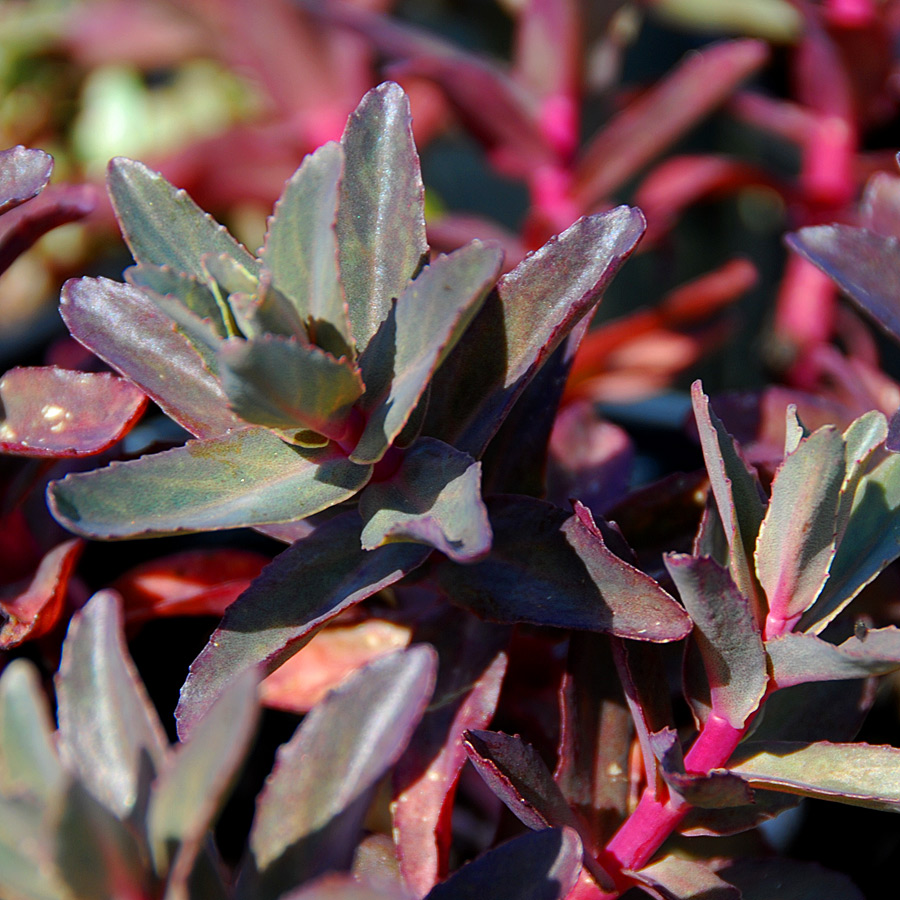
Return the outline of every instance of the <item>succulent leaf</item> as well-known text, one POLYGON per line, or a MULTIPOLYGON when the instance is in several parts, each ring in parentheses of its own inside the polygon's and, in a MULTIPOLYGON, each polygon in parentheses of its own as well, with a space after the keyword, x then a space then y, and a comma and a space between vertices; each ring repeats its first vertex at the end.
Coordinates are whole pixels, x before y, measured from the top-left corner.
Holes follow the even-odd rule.
POLYGON ((711 559, 680 554, 667 554, 665 564, 694 623, 692 638, 698 645, 708 680, 713 714, 720 716, 736 728, 743 728, 747 718, 759 707, 767 685, 766 658, 759 627, 748 600, 740 594, 727 570, 711 559))
POLYGON ((497 277, 502 260, 502 251, 476 241, 431 263, 401 293, 360 359, 360 366, 367 391, 360 405, 368 416, 365 428, 351 457, 355 462, 377 462, 404 428, 436 371, 473 320, 497 277))
POLYGON ((353 345, 348 318, 348 312, 338 271, 338 251, 335 227, 344 159, 342 146, 331 141, 310 154, 287 183, 270 219, 261 257, 272 278, 272 285, 292 302, 301 321, 322 322, 331 327, 339 340, 318 344, 336 355, 351 354, 353 345))
POLYGON ((373 787, 403 752, 423 713, 434 688, 437 658, 432 648, 422 644, 380 658, 356 671, 308 714, 292 739, 280 748, 273 770, 260 796, 250 836, 250 848, 269 897, 329 869, 349 864, 373 787))
POLYGON ((741 900, 742 896, 741 891, 718 876, 712 869, 700 862, 671 855, 662 858, 633 874, 640 883, 656 889, 652 895, 667 898, 677 898, 677 900, 741 900))
POLYGON ((73 532, 96 538, 109 539, 235 528, 298 520, 335 505, 357 493, 370 477, 371 467, 355 465, 334 448, 306 449, 289 445, 264 428, 245 428, 220 438, 189 442, 181 447, 82 474, 72 474, 50 485, 48 497, 55 517, 73 532))
POLYGON ((408 98, 398 85, 388 82, 368 92, 349 120, 341 141, 345 159, 336 223, 340 276, 348 306, 352 337, 358 352, 362 353, 390 311, 392 299, 400 296, 416 273, 428 249, 424 219, 424 192, 417 153, 413 142, 408 98))
POLYGON ((319 526, 307 538, 292 545, 276 558, 228 609, 222 622, 194 663, 183 687, 176 715, 181 736, 184 740, 216 698, 245 670, 260 668, 260 675, 268 675, 306 644, 319 627, 343 611, 393 583, 422 563, 431 550, 414 544, 393 544, 368 552, 360 548, 360 519, 353 510, 319 526))
POLYGON ((720 875, 740 889, 742 900, 792 900, 815 900, 826 896, 831 900, 865 900, 864 895, 845 874, 828 870, 817 864, 786 858, 771 857, 763 859, 745 859, 733 861, 719 870, 720 875))
POLYGON ((48 185, 54 164, 53 157, 43 151, 18 145, 0 152, 0 215, 37 196, 48 185))
POLYGON ((481 465, 466 454, 432 438, 420 438, 405 452, 399 468, 389 480, 370 484, 360 494, 359 511, 363 520, 362 547, 367 550, 395 541, 412 541, 434 547, 458 562, 470 562, 484 556, 490 550, 491 532, 486 509, 481 498, 481 465))
POLYGON ((11 900, 59 900, 66 895, 65 887, 60 881, 54 863, 51 836, 46 826, 46 811, 30 802, 9 798, 0 793, 0 889, 4 898, 11 900))

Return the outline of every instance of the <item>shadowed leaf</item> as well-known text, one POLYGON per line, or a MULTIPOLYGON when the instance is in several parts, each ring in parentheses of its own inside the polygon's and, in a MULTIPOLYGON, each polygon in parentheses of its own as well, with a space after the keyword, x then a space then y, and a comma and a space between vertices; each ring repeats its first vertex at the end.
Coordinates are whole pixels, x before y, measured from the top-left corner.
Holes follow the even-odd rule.
POLYGON ((425 547, 409 544, 394 544, 368 552, 360 547, 360 519, 353 510, 317 527, 315 531, 280 554, 227 611, 223 621, 194 663, 183 687, 176 715, 181 738, 186 738, 206 709, 244 670, 260 668, 260 675, 269 674, 306 644, 319 627, 343 611, 393 583, 421 564, 431 551, 425 547))
POLYGON ((308 714, 292 739, 280 748, 273 771, 259 797, 249 844, 267 896, 271 896, 331 868, 340 868, 350 863, 371 790, 402 753, 422 715, 434 687, 437 661, 435 652, 426 645, 418 645, 374 661, 350 676, 308 714))
POLYGON ((77 372, 54 367, 13 368, 0 378, 0 452, 33 457, 71 457, 97 454, 107 449, 123 437, 139 419, 147 405, 147 396, 132 384, 111 374, 77 372))
POLYGON ((485 555, 490 548, 491 532, 486 509, 481 498, 481 465, 465 454, 435 439, 421 438, 406 451, 399 469, 389 480, 371 484, 360 494, 359 511, 363 520, 362 547, 368 550, 389 542, 408 540, 433 546, 457 562, 469 562, 485 555))
POLYGON ((742 900, 820 900, 826 896, 830 900, 864 900, 864 894, 842 873, 826 870, 816 863, 784 858, 769 858, 765 859, 746 859, 733 862, 718 870, 720 876, 740 889, 742 900))
POLYGON ((707 866, 699 862, 674 856, 667 856, 633 874, 638 881, 652 889, 650 894, 663 900, 741 900, 742 894, 738 889, 721 878, 707 866))
POLYGON ((305 450, 290 446, 263 428, 246 428, 221 438, 187 442, 185 446, 82 474, 72 474, 50 486, 49 497, 53 514, 71 530, 86 536, 108 539, 223 529, 292 521, 314 514, 354 495, 368 480, 371 468, 355 465, 330 448, 305 450))
POLYGON ((345 173, 340 186, 340 197, 336 223, 340 277, 347 300, 352 337, 361 354, 390 311, 392 299, 399 297, 417 270, 427 250, 424 219, 424 192, 416 150, 413 142, 408 99, 398 85, 388 82, 370 91, 351 115, 341 141, 345 158, 345 173))

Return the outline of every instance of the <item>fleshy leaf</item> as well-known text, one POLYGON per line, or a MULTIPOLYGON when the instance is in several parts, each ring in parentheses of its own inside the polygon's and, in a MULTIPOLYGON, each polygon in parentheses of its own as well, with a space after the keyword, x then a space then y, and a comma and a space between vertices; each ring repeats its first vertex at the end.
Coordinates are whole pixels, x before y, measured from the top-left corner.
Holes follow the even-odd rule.
POLYGON ((259 272, 259 262, 219 224, 193 202, 186 192, 176 189, 160 175, 139 162, 118 157, 110 162, 107 174, 107 187, 125 240, 137 263, 168 267, 207 283, 209 277, 203 265, 203 256, 225 254, 255 275, 259 272))
POLYGON ((360 519, 353 510, 319 526, 312 534, 292 545, 267 566, 246 592, 228 610, 222 622, 194 663, 183 687, 176 716, 181 737, 185 738, 215 699, 245 670, 260 668, 260 675, 269 674, 306 644, 320 627, 343 611, 393 583, 423 562, 431 549, 411 544, 394 544, 368 552, 360 549, 360 519))
POLYGON ((808 227, 786 237, 789 246, 821 269, 889 334, 900 342, 900 307, 896 298, 900 295, 900 262, 898 258, 898 237, 881 235, 865 229, 845 225, 836 224, 808 227))
POLYGON ((0 152, 0 215, 38 195, 48 184, 54 164, 52 157, 43 151, 18 145, 0 152))
POLYGON ((663 900, 741 900, 741 892, 719 876, 707 866, 700 862, 669 855, 632 874, 640 883, 653 889, 651 894, 663 900))
POLYGON ((97 454, 109 448, 126 434, 140 417, 147 405, 147 397, 132 384, 111 374, 78 372, 54 367, 13 368, 0 378, 0 452, 33 457, 71 457, 97 454))
POLYGON ((23 795, 48 807, 59 793, 64 781, 63 771, 56 752, 53 723, 37 670, 30 661, 18 659, 10 662, 0 677, 0 797, 11 798, 23 795))
POLYGON ((409 900, 396 890, 370 884, 352 875, 333 873, 325 875, 298 889, 282 895, 280 900, 409 900))
POLYGON ((170 417, 198 437, 216 436, 242 424, 230 410, 220 384, 205 367, 200 355, 185 336, 174 329, 172 320, 157 308, 151 298, 131 286, 104 279, 83 278, 66 281, 61 294, 60 313, 71 333, 81 343, 147 393, 170 417))
POLYGON ((900 748, 853 743, 833 743, 824 741, 810 744, 790 742, 750 742, 743 745, 729 764, 729 771, 743 778, 749 785, 887 811, 900 812, 900 748))
POLYGON ((621 207, 602 214, 583 218, 531 255, 501 279, 464 337, 436 375, 425 432, 448 442, 478 458, 481 454, 528 382, 584 315, 596 305, 621 264, 634 249, 646 226, 640 211, 621 207))
POLYGON ((58 622, 63 610, 72 573, 84 547, 84 542, 76 539, 63 542, 44 555, 28 587, 16 596, 0 599, 0 611, 7 618, 0 630, 0 649, 6 650, 16 646, 29 639, 35 639, 49 632, 58 622))
POLYGON ((811 634, 788 634, 766 643, 773 679, 779 688, 815 681, 836 681, 885 674, 900 668, 900 629, 892 627, 865 631, 859 636, 850 637, 839 645, 832 644, 811 634))
POLYGON ((766 511, 762 489, 757 476, 742 459, 735 443, 709 405, 709 398, 703 393, 701 383, 697 380, 692 386, 692 402, 705 463, 718 513, 724 529, 730 552, 729 567, 733 579, 740 593, 751 601, 756 619, 761 622, 765 614, 765 607, 753 562, 758 532, 766 511))
POLYGON ((0 891, 11 900, 59 900, 65 893, 54 864, 50 833, 46 826, 42 810, 32 804, 7 798, 0 792, 0 891))
POLYGON ((712 712, 729 722, 736 729, 742 728, 748 716, 756 710, 765 692, 767 682, 766 659, 759 628, 748 600, 739 593, 728 571, 708 557, 692 557, 685 554, 667 554, 665 564, 694 623, 692 638, 699 647, 710 688, 712 712))
POLYGON ((786 858, 771 857, 764 859, 743 859, 732 862, 717 871, 720 876, 740 889, 742 900, 820 900, 824 897, 834 900, 865 900, 863 893, 842 873, 827 870, 815 863, 786 858))
POLYGON ((829 577, 815 603, 800 620, 800 627, 818 633, 868 584, 885 568, 900 555, 900 455, 891 453, 862 478, 857 488, 841 541, 831 563, 829 577))
POLYGON ((222 804, 253 737, 258 711, 255 673, 245 673, 218 700, 198 724, 188 741, 178 745, 155 780, 147 814, 148 837, 156 871, 161 876, 168 874, 169 890, 175 884, 183 886, 190 874, 206 833, 222 804))
POLYGON ((307 715, 292 739, 280 748, 273 771, 260 795, 250 837, 250 847, 267 896, 275 896, 285 889, 332 868, 341 868, 350 862, 372 789, 403 752, 424 711, 435 684, 436 654, 428 645, 418 645, 374 661, 343 682, 307 715))
POLYGON ((360 406, 369 413, 366 426, 350 458, 360 462, 377 462, 406 424, 434 374, 475 317, 497 277, 502 260, 502 252, 496 248, 474 242, 453 253, 436 259, 400 294, 378 333, 374 335, 359 362, 367 391, 360 406))
POLYGON ((362 547, 368 550, 389 542, 408 540, 433 546, 457 562, 470 562, 483 556, 490 550, 491 532, 486 509, 481 498, 481 465, 466 454, 432 438, 421 438, 404 455, 399 469, 389 480, 371 484, 360 494, 359 511, 363 520, 362 547))
POLYGON ((839 493, 845 477, 844 445, 840 433, 833 427, 825 426, 801 441, 796 451, 786 457, 776 472, 769 506, 759 531, 756 554, 756 567, 760 583, 766 592, 769 606, 767 629, 773 624, 779 629, 773 636, 791 629, 805 610, 811 606, 825 583, 835 550, 839 493))
POLYGON ((163 767, 168 745, 161 724, 126 650, 122 633, 122 616, 119 597, 112 591, 100 591, 71 620, 56 681, 61 754, 91 793, 110 810, 123 819, 146 800, 141 794, 150 778, 163 767))
POLYGON ((345 159, 345 173, 340 186, 340 197, 336 223, 340 277, 347 301, 352 336, 359 353, 363 351, 390 311, 392 298, 398 298, 418 269, 427 250, 424 217, 424 192, 417 155, 412 136, 409 103, 403 90, 396 84, 387 82, 368 92, 348 121, 342 140, 345 159))
POLYGON ((491 621, 510 623, 520 622, 606 632, 642 640, 665 641, 681 639, 690 629, 690 620, 679 605, 646 576, 619 560, 613 563, 612 590, 606 597, 603 567, 614 558, 577 520, 554 506, 535 499, 523 497, 499 497, 486 501, 494 536, 491 553, 483 560, 463 567, 443 560, 435 565, 432 575, 450 600, 491 621), (638 595, 617 593, 616 582, 639 588, 638 595), (580 559, 576 545, 582 545, 588 561, 580 559), (592 579, 595 573, 600 579, 599 584, 592 579))
POLYGON ((275 335, 267 335, 248 341, 235 338, 224 343, 219 351, 219 358, 223 387, 234 412, 247 422, 287 432, 308 429, 336 438, 342 437, 352 405, 362 395, 364 388, 359 372, 345 359, 338 359, 317 347, 275 335))
POLYGON ((88 537, 108 539, 223 529, 295 521, 335 505, 355 494, 369 479, 370 467, 358 466, 330 448, 305 450, 288 445, 271 432, 261 428, 247 428, 219 438, 188 442, 185 446, 82 474, 72 474, 50 486, 48 495, 54 515, 71 530, 88 537))
POLYGON ((575 830, 566 829, 547 829, 526 834, 502 844, 461 868, 445 881, 438 885, 427 895, 426 900, 457 900, 461 897, 489 897, 493 900, 563 900, 575 885, 582 867, 582 845, 575 830))
MULTIPOLYGON (((298 170, 287 183, 269 222, 262 258, 272 277, 272 285, 293 301, 301 320, 326 323, 341 337, 345 352, 352 346, 347 309, 339 277, 335 224, 344 156, 340 144, 330 142, 320 147, 305 159, 298 170)), ((339 356, 340 349, 319 344, 339 356)))
POLYGON ((434 698, 412 738, 408 749, 395 768, 393 776, 394 794, 391 811, 400 872, 405 883, 417 897, 422 896, 447 874, 451 842, 451 817, 456 783, 466 758, 462 735, 465 729, 485 727, 494 713, 507 663, 506 655, 499 650, 508 640, 508 630, 485 624, 473 616, 467 616, 460 623, 457 611, 449 607, 415 634, 416 639, 429 641, 439 653, 439 666, 434 698))

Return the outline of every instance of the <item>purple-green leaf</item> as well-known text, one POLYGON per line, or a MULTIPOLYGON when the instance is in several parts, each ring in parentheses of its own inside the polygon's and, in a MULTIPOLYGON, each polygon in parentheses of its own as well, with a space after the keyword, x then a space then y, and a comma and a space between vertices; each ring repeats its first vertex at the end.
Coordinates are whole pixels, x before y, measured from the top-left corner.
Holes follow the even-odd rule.
POLYGON ((85 373, 53 367, 14 368, 0 378, 0 452, 33 457, 66 457, 92 455, 107 449, 124 436, 140 417, 147 405, 147 397, 132 384, 109 373, 85 373))
POLYGON ((811 743, 776 742, 751 742, 743 745, 729 764, 729 770, 754 786, 892 812, 900 812, 900 748, 856 743, 832 743, 827 741, 811 743))
POLYGON ((860 636, 852 636, 837 646, 810 634, 788 634, 766 643, 766 652, 769 658, 773 681, 780 688, 815 681, 837 681, 885 674, 900 668, 900 629, 891 626, 863 632, 860 636))
POLYGON ((332 868, 342 868, 350 862, 372 789, 401 755, 420 720, 434 688, 437 663, 436 653, 427 645, 418 645, 377 659, 348 677, 308 714, 291 740, 280 748, 273 770, 259 798, 249 840, 254 862, 269 896, 275 896, 284 890, 332 868))
POLYGON ((185 336, 174 329, 172 319, 158 309, 151 298, 133 287, 105 279, 82 278, 67 281, 61 293, 60 314, 73 336, 95 354, 138 386, 172 418, 197 437, 210 437, 222 434, 242 424, 230 410, 220 384, 207 370, 199 353, 185 336))
POLYGON ((0 152, 0 215, 37 196, 49 182, 54 163, 52 157, 43 151, 35 149, 30 149, 19 145, 0 152))
POLYGON ((765 615, 765 606, 753 564, 753 556, 760 526, 766 511, 763 492, 757 476, 743 460, 734 441, 710 407, 708 397, 703 393, 701 383, 697 380, 692 386, 692 402, 705 463, 710 480, 710 486, 729 547, 729 569, 739 592, 751 602, 755 617, 761 622, 765 615))
POLYGON ((359 880, 353 875, 335 873, 326 875, 297 890, 281 895, 280 900, 409 900, 406 896, 395 889, 389 889, 384 886, 371 884, 359 880))
POLYGON ((89 791, 110 810, 123 819, 147 799, 141 795, 148 778, 164 766, 168 745, 161 723, 126 650, 122 628, 121 598, 112 591, 101 591, 93 596, 86 606, 72 617, 56 681, 61 756, 89 791))
POLYGON ((73 532, 96 538, 110 539, 225 529, 288 522, 303 518, 337 504, 358 492, 369 479, 371 467, 355 465, 333 448, 309 449, 291 447, 265 428, 247 428, 219 438, 189 442, 184 446, 127 462, 115 462, 105 468, 82 474, 72 474, 50 485, 47 493, 54 516, 73 532))
POLYGON ((698 645, 708 680, 713 713, 726 720, 736 729, 742 728, 748 718, 758 707, 767 686, 766 658, 759 627, 748 600, 740 594, 728 571, 710 558, 673 553, 665 556, 665 564, 694 623, 692 638, 698 645))
POLYGON ((632 873, 636 880, 649 889, 650 894, 658 900, 741 900, 742 894, 738 889, 720 877, 707 866, 700 862, 671 855, 662 858, 637 872, 632 873))
POLYGON ((475 317, 497 277, 502 261, 502 251, 476 241, 446 256, 440 256, 403 290, 378 334, 374 335, 360 361, 366 392, 361 405, 368 415, 366 425, 351 458, 362 463, 377 462, 405 426, 434 374, 475 317))
MULTIPOLYGON (((344 158, 342 146, 330 141, 305 158, 298 170, 287 183, 269 221, 262 257, 266 269, 271 273, 273 286, 292 301, 302 322, 327 322, 339 335, 345 348, 352 347, 347 307, 339 277, 335 226, 344 158)), ((338 348, 330 348, 337 354, 338 348)))
POLYGON ((393 298, 398 298, 418 269, 427 250, 424 217, 424 192, 417 153, 413 141, 408 98, 398 85, 387 82, 368 92, 348 121, 342 140, 345 162, 336 221, 340 277, 348 306, 352 338, 361 354, 390 311, 393 298))
POLYGON ((307 429, 336 438, 342 437, 352 405, 363 394, 364 386, 358 370, 344 358, 339 359, 313 345, 304 345, 295 340, 275 335, 265 335, 250 341, 234 338, 223 343, 218 354, 222 383, 232 410, 246 422, 288 432, 307 429))
POLYGON ((800 442, 796 450, 784 459, 775 474, 768 511, 760 527, 755 558, 758 578, 767 595, 769 608, 768 624, 789 630, 813 603, 824 585, 835 550, 838 505, 845 474, 845 453, 841 434, 832 426, 824 426, 800 442))
POLYGON ((532 498, 511 496, 488 499, 487 505, 494 537, 491 553, 483 560, 463 567, 448 561, 438 561, 431 574, 450 600, 491 621, 508 623, 525 622, 556 627, 608 632, 621 636, 654 641, 668 641, 683 638, 690 628, 690 620, 682 608, 651 579, 614 557, 575 517, 554 506, 532 498), (618 587, 628 587, 626 593, 619 593, 618 587), (608 597, 604 591, 611 585, 608 597))
POLYGON ((236 680, 198 723, 189 740, 176 746, 154 782, 147 813, 147 831, 155 870, 160 877, 168 877, 169 890, 178 889, 187 898, 185 886, 207 833, 222 805, 247 751, 254 733, 258 714, 255 673, 249 672, 236 680))
POLYGON ((470 562, 484 556, 490 549, 491 531, 486 509, 481 498, 481 465, 466 454, 432 438, 421 438, 404 453, 400 467, 390 479, 368 485, 359 496, 359 509, 364 525, 361 538, 363 548, 368 550, 395 541, 411 541, 435 547, 457 562, 470 562))
POLYGON ((312 534, 289 547, 267 566, 250 587, 229 607, 222 622, 194 663, 183 687, 176 715, 181 738, 185 739, 211 704, 244 671, 258 668, 261 677, 272 672, 306 644, 323 624, 352 606, 393 583, 421 564, 431 552, 429 548, 411 544, 393 544, 368 552, 360 549, 360 519, 354 510, 321 524, 312 534))
POLYGON ((256 276, 259 270, 259 262, 218 223, 194 203, 187 193, 172 186, 160 175, 139 162, 117 157, 110 162, 107 173, 107 187, 124 238, 138 264, 172 267, 176 271, 208 283, 209 276, 203 264, 203 256, 224 254, 256 276))
POLYGON ((424 900, 454 900, 483 897, 493 900, 563 900, 575 885, 582 867, 582 845, 577 833, 571 828, 543 830, 526 834, 500 845, 464 866, 431 891, 424 900))
POLYGON ((609 282, 633 250, 646 227, 640 210, 621 207, 602 214, 583 218, 531 255, 501 279, 467 332, 436 375, 425 431, 479 458, 511 408, 530 380, 577 324, 599 302, 609 282))
POLYGON ((835 224, 807 227, 787 237, 788 245, 822 270, 893 338, 900 341, 900 261, 898 257, 898 237, 881 235, 869 230, 846 225, 835 224))

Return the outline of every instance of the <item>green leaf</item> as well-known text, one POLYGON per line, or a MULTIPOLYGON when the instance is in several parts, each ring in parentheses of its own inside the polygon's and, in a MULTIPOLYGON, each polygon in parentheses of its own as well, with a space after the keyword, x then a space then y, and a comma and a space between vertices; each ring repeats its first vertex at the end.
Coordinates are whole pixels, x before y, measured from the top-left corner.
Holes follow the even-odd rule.
POLYGON ((431 550, 414 544, 393 544, 367 552, 360 547, 361 521, 354 510, 318 526, 308 537, 298 541, 275 558, 226 612, 221 624, 194 663, 183 687, 176 715, 180 735, 184 740, 210 705, 243 671, 259 668, 261 676, 269 674, 304 646, 320 627, 343 611, 393 583, 424 562, 431 550))
POLYGON ((885 674, 900 668, 900 630, 893 626, 864 632, 859 636, 850 637, 838 646, 810 634, 788 634, 766 643, 766 651, 769 657, 773 680, 779 688, 815 681, 836 681, 885 674))
POLYGON ((900 555, 900 455, 890 453, 860 480, 842 538, 830 567, 828 580, 815 603, 800 620, 800 628, 820 633, 858 593, 900 555))
POLYGON ((0 677, 0 797, 13 798, 21 795, 49 806, 59 794, 64 780, 64 774, 56 751, 53 724, 37 670, 31 662, 24 659, 14 659, 7 666, 0 677))
POLYGON ((270 897, 329 869, 349 865, 373 787, 399 758, 423 714, 435 684, 437 656, 429 645, 419 645, 380 658, 351 674, 307 715, 292 739, 279 750, 274 768, 257 802, 257 810, 250 836, 250 848, 265 887, 262 893, 270 897))
POLYGON ((161 176, 139 162, 117 157, 110 162, 107 174, 107 185, 111 200, 125 240, 137 263, 158 266, 168 266, 178 272, 208 283, 208 275, 203 265, 203 256, 225 254, 256 276, 259 269, 259 262, 219 224, 196 205, 184 191, 176 189, 161 176))
POLYGON ((399 85, 388 82, 368 92, 349 119, 342 140, 345 162, 336 223, 340 276, 348 306, 352 338, 361 354, 390 311, 392 299, 399 297, 418 269, 427 251, 424 217, 424 192, 417 155, 413 140, 408 100, 399 85))
POLYGON ((292 301, 301 320, 327 323, 338 335, 343 348, 322 345, 336 354, 347 353, 352 346, 347 308, 338 272, 337 241, 335 226, 344 155, 341 145, 330 141, 307 157, 286 185, 270 219, 262 255, 265 266, 272 275, 272 285, 292 301))
POLYGON ((358 880, 355 875, 330 873, 301 888, 282 895, 278 900, 403 900, 397 889, 369 883, 364 880, 358 880))
POLYGON ((641 883, 655 889, 654 895, 669 900, 741 900, 741 891, 721 878, 707 866, 700 862, 669 855, 632 874, 641 883))
POLYGON ((735 443, 709 405, 709 398, 703 393, 700 380, 692 384, 692 402, 706 468, 709 475, 711 488, 729 547, 729 569, 739 592, 751 602, 755 618, 761 623, 765 617, 765 605, 752 561, 758 533, 766 511, 763 492, 757 476, 742 459, 735 443))
POLYGON ((742 728, 748 718, 758 707, 767 686, 766 657, 758 624, 747 599, 740 594, 728 571, 710 558, 668 553, 664 558, 665 564, 694 623, 692 638, 698 644, 709 684, 712 712, 726 720, 736 729, 742 728))
POLYGON ((230 410, 220 384, 207 369, 196 349, 185 336, 174 329, 172 319, 161 311, 149 296, 130 286, 105 279, 82 278, 67 281, 61 293, 60 314, 73 336, 94 353, 141 388, 173 419, 197 437, 211 437, 240 426, 240 421, 230 410))
MULTIPOLYGON (((255 292, 251 294, 239 292, 230 294, 228 300, 229 306, 242 333, 249 338, 258 338, 268 333, 294 339, 305 345, 311 343, 307 328, 292 301, 271 284, 272 275, 263 268, 255 292)), ((336 355, 343 355, 348 352, 344 349, 336 355)))
POLYGON ((751 785, 886 811, 900 812, 900 748, 853 743, 818 742, 810 744, 777 742, 751 742, 743 745, 729 764, 729 771, 740 776, 751 785))
POLYGON ((164 879, 169 872, 169 885, 184 885, 190 875, 205 836, 222 804, 250 745, 258 716, 255 673, 244 674, 222 695, 198 724, 188 741, 178 745, 154 783, 147 816, 148 837, 157 874, 164 879))
MULTIPOLYGON (((162 767, 166 759, 168 744, 160 721, 125 647, 120 596, 112 591, 100 591, 71 620, 56 681, 61 755, 89 791, 113 813, 123 819, 134 813, 140 820, 146 798, 142 794, 150 780, 162 767)), ((73 802, 82 803, 75 794, 73 802)))
POLYGON ((135 829, 130 828, 92 795, 79 781, 73 781, 67 791, 61 818, 57 827, 55 852, 58 870, 68 889, 65 896, 74 900, 96 900, 100 898, 147 897, 156 895, 155 887, 145 866, 146 848, 142 845, 135 829))
POLYGON ((158 266, 147 264, 142 264, 128 267, 123 274, 127 283, 139 289, 147 289, 160 297, 170 297, 174 301, 160 307, 170 315, 179 305, 186 308, 202 320, 206 320, 217 338, 225 338, 227 333, 217 301, 209 287, 195 276, 189 276, 176 271, 168 266, 158 266))
POLYGON ((360 405, 369 414, 366 426, 350 458, 359 462, 377 462, 405 426, 435 372, 472 321, 496 279, 502 260, 502 251, 475 241, 449 255, 438 257, 399 295, 391 315, 387 317, 359 361, 367 391, 360 405))
POLYGON ((364 388, 359 371, 345 359, 338 359, 315 346, 300 344, 295 340, 274 335, 266 335, 252 340, 232 339, 222 344, 218 355, 223 386, 233 410, 247 422, 289 432, 307 428, 339 440, 343 436, 353 403, 362 395, 364 388))
POLYGON ((421 438, 405 452, 399 470, 388 480, 368 485, 360 495, 359 511, 363 520, 362 547, 368 550, 389 542, 406 540, 425 544, 436 548, 457 562, 470 562, 485 555, 490 550, 491 532, 486 509, 481 498, 481 465, 465 454, 435 439, 421 438))
POLYGON ((581 319, 599 302, 607 285, 636 246, 646 224, 639 210, 621 207, 599 215, 583 218, 528 257, 501 279, 473 323, 437 375, 424 431, 479 458, 526 385, 581 319))
POLYGON ((332 448, 306 450, 288 445, 271 432, 261 428, 246 428, 221 438, 188 442, 185 446, 82 474, 72 474, 49 486, 49 501, 54 515, 70 530, 96 538, 108 539, 235 528, 299 520, 352 497, 368 480, 372 468, 353 464, 332 448))
POLYGON ((0 895, 6 900, 60 900, 68 895, 60 882, 53 859, 53 830, 46 821, 46 811, 26 801, 9 799, 0 794, 0 895))
POLYGON ((838 505, 845 474, 844 445, 840 434, 833 426, 825 426, 801 441, 796 451, 787 456, 776 471, 768 510, 761 525, 757 542, 756 565, 759 580, 767 595, 769 607, 768 627, 773 624, 779 629, 773 636, 791 629, 805 610, 812 605, 825 583, 835 550, 838 505))

